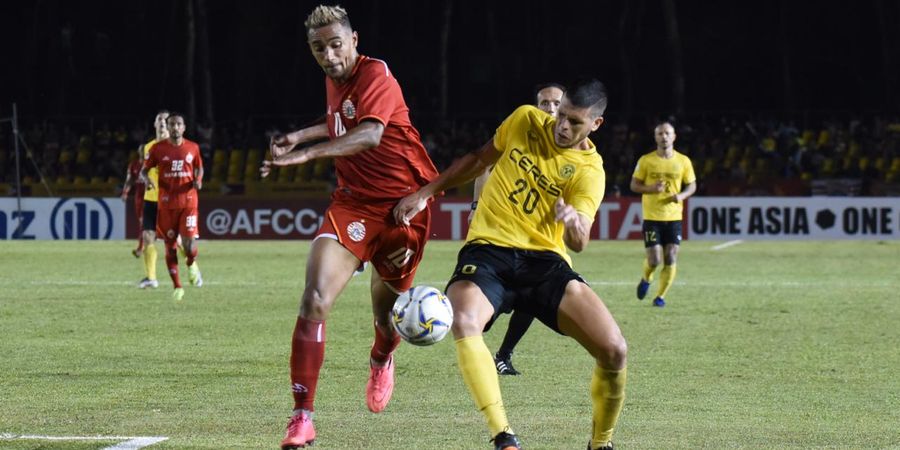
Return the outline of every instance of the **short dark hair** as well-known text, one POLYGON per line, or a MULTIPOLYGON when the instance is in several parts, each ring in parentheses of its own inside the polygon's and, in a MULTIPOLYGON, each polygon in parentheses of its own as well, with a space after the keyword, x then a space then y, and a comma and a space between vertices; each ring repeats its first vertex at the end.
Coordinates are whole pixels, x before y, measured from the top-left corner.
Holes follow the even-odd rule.
POLYGON ((536 97, 540 91, 551 87, 559 89, 564 92, 566 91, 566 87, 561 84, 554 82, 546 82, 535 85, 533 92, 534 96, 536 97))
POLYGON ((184 120, 182 121, 186 121, 184 114, 181 113, 176 111, 171 111, 173 112, 170 112, 166 120, 167 121, 172 118, 175 117, 180 117, 184 120))
POLYGON ((594 117, 602 116, 606 109, 608 100, 606 88, 603 83, 595 79, 584 79, 573 83, 571 88, 565 91, 566 96, 572 105, 581 108, 590 108, 594 117))

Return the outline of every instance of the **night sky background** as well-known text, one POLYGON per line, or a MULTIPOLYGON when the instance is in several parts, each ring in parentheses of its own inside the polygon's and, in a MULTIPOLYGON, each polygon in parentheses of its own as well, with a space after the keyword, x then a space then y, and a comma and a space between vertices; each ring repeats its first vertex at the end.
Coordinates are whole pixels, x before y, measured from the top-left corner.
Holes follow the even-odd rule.
MULTIPOLYGON (((447 117, 501 118, 518 104, 532 101, 532 87, 543 80, 565 82, 581 76, 595 76, 606 83, 611 94, 608 116, 669 114, 679 109, 673 85, 678 50, 684 77, 683 113, 754 112, 776 115, 808 111, 897 114, 900 72, 900 1, 862 0, 851 2, 736 1, 716 2, 660 0, 542 2, 530 0, 503 2, 458 0, 451 3, 447 55, 447 117), (664 8, 673 4, 680 39, 676 48, 668 38, 664 8)), ((3 51, 0 116, 6 116, 13 101, 24 118, 105 117, 151 118, 159 107, 186 111, 188 86, 193 87, 197 105, 206 104, 201 43, 198 36, 193 79, 185 82, 188 7, 205 2, 213 118, 197 106, 197 120, 233 121, 254 118, 314 117, 324 110, 323 74, 308 51, 302 22, 318 2, 303 1, 163 0, 159 1, 31 0, 0 5, 0 35, 3 51)), ((441 32, 447 1, 392 1, 342 1, 360 38, 360 53, 386 60, 401 84, 414 118, 440 115, 441 32)), ((202 19, 194 8, 195 25, 202 19)))

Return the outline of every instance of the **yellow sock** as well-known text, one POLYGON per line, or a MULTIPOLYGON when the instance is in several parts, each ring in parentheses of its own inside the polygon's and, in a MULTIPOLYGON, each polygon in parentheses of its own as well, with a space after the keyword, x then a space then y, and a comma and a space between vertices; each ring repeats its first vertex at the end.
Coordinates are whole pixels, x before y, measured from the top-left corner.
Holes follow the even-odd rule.
POLYGON ((606 445, 610 442, 621 411, 625 396, 625 389, 627 374, 626 367, 619 370, 607 370, 598 366, 594 368, 591 384, 591 394, 593 409, 593 426, 591 444, 591 448, 596 448, 606 445))
POLYGON ((486 418, 491 437, 495 436, 501 432, 506 432, 512 434, 503 404, 500 389, 499 380, 491 353, 484 341, 482 336, 478 335, 460 339, 456 341, 458 363, 463 379, 469 390, 477 407, 486 418))
POLYGON ((153 245, 152 243, 146 247, 144 251, 144 258, 145 272, 148 279, 152 280, 156 280, 157 250, 154 243, 153 245))
POLYGON ((652 282, 655 269, 650 266, 646 257, 643 261, 643 279, 648 282, 652 282))
POLYGON ((661 271, 660 278, 660 283, 659 288, 658 297, 664 297, 672 284, 675 278, 676 274, 676 265, 664 265, 661 271))

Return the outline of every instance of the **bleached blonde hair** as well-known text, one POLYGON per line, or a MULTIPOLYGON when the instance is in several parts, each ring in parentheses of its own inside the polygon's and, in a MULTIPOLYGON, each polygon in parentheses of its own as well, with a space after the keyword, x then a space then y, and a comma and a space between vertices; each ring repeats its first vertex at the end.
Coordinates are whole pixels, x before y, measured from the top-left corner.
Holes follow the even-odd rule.
POLYGON ((349 29, 352 29, 347 11, 342 7, 338 5, 331 6, 319 5, 310 13, 304 24, 308 31, 330 25, 335 23, 339 23, 349 29))

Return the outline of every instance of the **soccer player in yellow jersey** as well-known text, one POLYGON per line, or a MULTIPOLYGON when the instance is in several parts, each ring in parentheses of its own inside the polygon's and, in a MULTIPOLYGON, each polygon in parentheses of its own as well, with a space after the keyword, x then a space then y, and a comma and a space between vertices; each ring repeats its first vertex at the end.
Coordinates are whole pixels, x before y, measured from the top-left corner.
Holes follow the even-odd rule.
POLYGON ((594 412, 590 449, 612 449, 611 437, 624 401, 627 345, 619 327, 600 298, 572 268, 567 248, 578 253, 588 245, 590 229, 604 193, 605 177, 601 158, 588 135, 602 124, 607 101, 605 87, 597 79, 574 83, 563 97, 556 119, 532 106, 518 107, 498 128, 492 140, 477 151, 461 157, 433 181, 402 200, 394 209, 395 220, 404 224, 424 209, 435 194, 473 179, 491 165, 495 167, 484 188, 457 265, 446 289, 454 310, 453 331, 460 371, 477 407, 485 417, 495 450, 521 449, 521 445, 507 418, 492 355, 481 336, 501 313, 524 310, 558 333, 572 337, 596 360, 589 389, 594 412))
MULTIPOLYGON (((155 246, 156 234, 158 191, 154 186, 158 186, 158 170, 154 168, 149 171, 147 176, 153 183, 153 189, 145 182, 144 202, 142 224, 142 235, 144 251, 143 258, 145 277, 139 283, 140 289, 151 288, 157 288, 159 284, 156 276, 157 250, 155 246)), ((157 113, 154 121, 155 139, 144 144, 142 153, 145 160, 149 157, 150 150, 155 144, 168 138, 168 131, 166 125, 166 120, 170 113, 164 109, 157 113)))
MULTIPOLYGON (((508 327, 500 347, 494 356, 495 366, 499 375, 519 375, 520 373, 513 365, 511 359, 515 347, 524 335, 533 321, 534 317, 520 311, 515 311, 510 317, 508 327)), ((535 103, 538 108, 555 118, 565 90, 563 86, 557 83, 546 83, 537 86, 535 90, 535 103)), ((490 168, 475 180, 473 197, 472 210, 469 216, 470 224, 478 203, 478 199, 485 183, 490 174, 490 168)))
POLYGON ((696 192, 696 178, 690 159, 685 155, 676 151, 673 146, 676 136, 674 128, 670 122, 663 122, 655 127, 654 134, 657 147, 655 151, 642 155, 637 164, 630 185, 631 190, 642 195, 643 222, 642 227, 646 257, 643 264, 643 275, 637 287, 637 297, 642 300, 647 294, 656 268, 662 259, 663 265, 660 275, 660 282, 657 295, 653 302, 653 306, 664 307, 666 303, 664 299, 676 276, 676 261, 681 239, 682 227, 683 201, 696 192))

